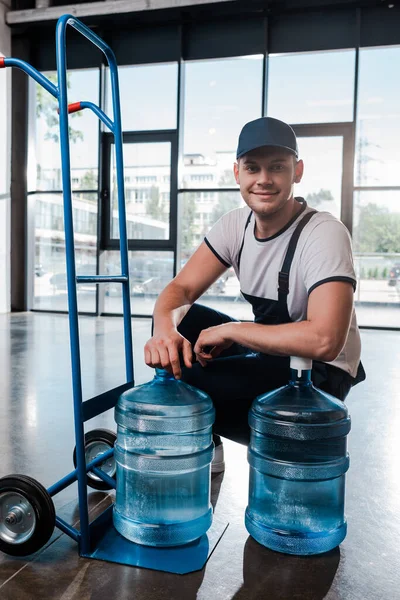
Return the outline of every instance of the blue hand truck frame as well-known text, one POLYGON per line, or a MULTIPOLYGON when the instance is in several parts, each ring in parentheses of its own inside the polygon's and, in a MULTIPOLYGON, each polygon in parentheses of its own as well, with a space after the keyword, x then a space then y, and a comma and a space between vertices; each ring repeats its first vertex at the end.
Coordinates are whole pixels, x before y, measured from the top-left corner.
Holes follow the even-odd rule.
MULTIPOLYGON (((80 556, 182 574, 201 569, 209 558, 228 526, 226 521, 214 517, 212 528, 198 540, 182 547, 160 548, 143 547, 130 542, 118 534, 112 524, 112 505, 100 514, 93 523, 89 523, 87 480, 88 473, 104 483, 108 489, 116 488, 116 480, 101 469, 101 465, 113 457, 114 447, 100 453, 92 460, 86 462, 84 423, 114 407, 121 393, 134 386, 134 375, 131 318, 128 251, 124 187, 123 144, 118 74, 116 59, 112 49, 98 36, 79 20, 68 13, 59 19, 56 26, 56 53, 58 85, 54 84, 28 63, 19 59, 0 58, 0 68, 15 67, 26 73, 58 100, 63 193, 70 342, 76 451, 75 455, 76 469, 46 490, 34 479, 21 474, 0 479, 0 550, 7 552, 4 548, 4 530, 8 527, 15 533, 21 523, 30 525, 31 514, 37 509, 37 496, 41 499, 45 515, 49 515, 49 523, 44 535, 43 546, 48 541, 55 526, 78 543, 80 556), (121 263, 121 275, 76 276, 75 261, 68 114, 83 109, 90 109, 114 135, 116 163, 121 263), (121 283, 122 289, 126 375, 126 383, 83 402, 78 319, 77 288, 78 283, 121 283), (66 33, 68 25, 74 28, 102 51, 108 62, 112 90, 113 122, 95 103, 83 101, 68 105, 67 82, 66 33), (55 514, 52 497, 77 481, 78 491, 80 531, 55 514), (32 498, 25 509, 19 510, 18 499, 32 498), (18 506, 10 508, 6 503, 9 499, 18 506)), ((36 523, 40 518, 40 510, 36 515, 36 523)))
POLYGON ((98 36, 79 20, 67 13, 59 19, 56 26, 56 52, 58 87, 28 63, 19 59, 9 58, 0 59, 0 67, 15 67, 25 72, 57 99, 60 124, 60 137, 66 256, 67 284, 74 415, 76 446, 76 469, 70 473, 47 490, 51 498, 77 480, 78 484, 80 527, 80 532, 57 516, 55 525, 62 531, 78 542, 81 555, 88 555, 91 549, 87 486, 87 472, 91 472, 112 488, 116 487, 116 481, 99 468, 101 464, 112 457, 114 450, 110 449, 86 465, 85 455, 84 422, 114 407, 120 394, 134 385, 134 376, 129 277, 128 248, 125 206, 123 163, 123 148, 118 73, 115 55, 109 46, 98 36), (90 109, 114 135, 115 145, 119 222, 121 269, 122 273, 114 276, 97 275, 93 276, 76 276, 73 217, 70 165, 70 152, 68 114, 82 109, 90 109), (122 283, 126 378, 127 383, 83 403, 78 317, 77 288, 78 283, 122 283), (67 80, 66 35, 68 25, 72 27, 84 36, 102 51, 108 62, 111 84, 114 122, 99 107, 91 102, 78 102, 68 106, 67 80))

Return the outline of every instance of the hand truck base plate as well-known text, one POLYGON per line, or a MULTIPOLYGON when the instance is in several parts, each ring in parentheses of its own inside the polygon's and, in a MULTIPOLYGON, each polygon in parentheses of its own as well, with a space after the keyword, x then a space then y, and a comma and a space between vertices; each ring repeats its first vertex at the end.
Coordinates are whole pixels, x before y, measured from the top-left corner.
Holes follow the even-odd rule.
POLYGON ((179 574, 184 574, 200 570, 203 568, 228 527, 228 522, 214 515, 213 523, 209 531, 196 541, 183 546, 163 548, 144 546, 131 542, 120 535, 113 526, 112 515, 113 504, 111 505, 91 524, 90 529, 92 544, 92 551, 82 556, 89 558, 149 569, 179 574))

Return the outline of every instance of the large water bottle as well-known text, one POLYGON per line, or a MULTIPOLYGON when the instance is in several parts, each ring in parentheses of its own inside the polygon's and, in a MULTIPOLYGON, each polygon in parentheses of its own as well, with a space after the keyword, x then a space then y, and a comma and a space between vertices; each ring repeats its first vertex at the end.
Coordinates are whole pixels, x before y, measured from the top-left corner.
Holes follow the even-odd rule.
POLYGON ((286 386, 255 398, 249 414, 249 422, 251 429, 251 439, 248 451, 248 459, 250 466, 249 499, 245 520, 247 530, 254 539, 268 548, 285 553, 301 555, 322 553, 334 548, 345 538, 347 526, 344 514, 345 474, 349 466, 349 458, 346 449, 346 437, 350 429, 350 418, 343 402, 314 387, 311 380, 312 360, 292 357, 290 364, 290 381, 286 386))
POLYGON ((212 522, 212 510, 210 499, 211 464, 214 452, 212 433, 215 411, 210 397, 203 392, 173 377, 166 371, 157 369, 153 381, 124 392, 120 397, 115 410, 115 417, 118 427, 115 449, 117 488, 113 516, 114 525, 118 532, 126 538, 139 544, 154 546, 170 546, 186 544, 202 536, 209 528, 212 522))

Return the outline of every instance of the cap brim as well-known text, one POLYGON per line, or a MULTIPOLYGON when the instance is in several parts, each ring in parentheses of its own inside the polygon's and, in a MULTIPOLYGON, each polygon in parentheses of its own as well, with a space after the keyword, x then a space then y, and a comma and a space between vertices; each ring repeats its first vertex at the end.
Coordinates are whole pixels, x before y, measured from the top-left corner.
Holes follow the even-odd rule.
POLYGON ((298 153, 292 148, 283 145, 271 144, 264 144, 260 145, 257 145, 253 147, 247 148, 244 150, 239 154, 237 154, 236 158, 238 159, 252 151, 260 148, 269 147, 280 149, 283 149, 289 152, 298 158, 298 153))

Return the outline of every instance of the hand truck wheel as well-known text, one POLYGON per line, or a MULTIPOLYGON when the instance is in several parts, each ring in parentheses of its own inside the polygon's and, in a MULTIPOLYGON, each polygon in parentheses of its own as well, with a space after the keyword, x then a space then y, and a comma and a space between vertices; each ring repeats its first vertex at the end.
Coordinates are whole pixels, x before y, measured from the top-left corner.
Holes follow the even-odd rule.
POLYGON ((42 548, 49 540, 54 530, 56 516, 53 501, 46 489, 37 480, 23 475, 15 474, 0 478, 0 551, 13 556, 26 556, 32 554, 42 548))
MULTIPOLYGON (((86 464, 93 460, 99 455, 114 447, 115 442, 117 438, 115 433, 106 429, 95 429, 85 434, 85 454, 86 464)), ((87 474, 87 485, 93 489, 104 491, 112 489, 112 487, 110 486, 93 473, 89 472, 87 474)), ((98 467, 110 477, 115 479, 116 475, 116 466, 114 457, 112 457, 98 467)), ((77 467, 76 456, 76 447, 73 453, 73 460, 75 468, 77 467)))

